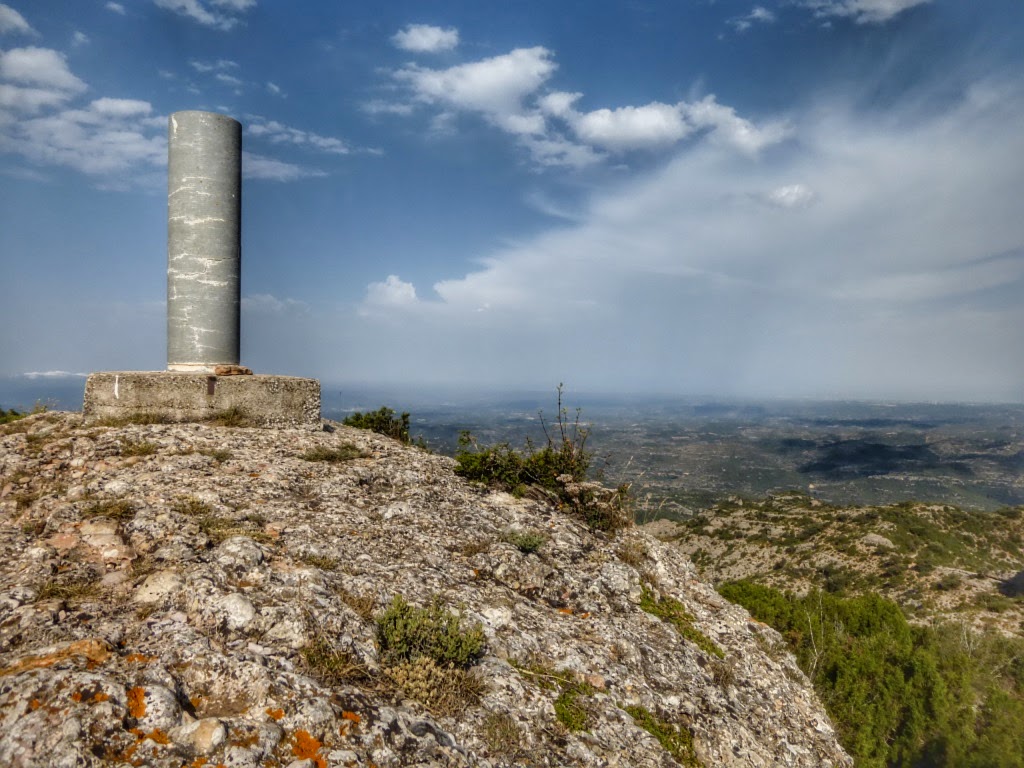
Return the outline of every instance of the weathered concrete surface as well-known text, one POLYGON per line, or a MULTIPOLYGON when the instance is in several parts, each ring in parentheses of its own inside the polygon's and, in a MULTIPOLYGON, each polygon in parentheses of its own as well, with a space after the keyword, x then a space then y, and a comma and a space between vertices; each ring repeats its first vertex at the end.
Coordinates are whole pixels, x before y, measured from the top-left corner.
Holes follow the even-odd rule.
POLYGON ((239 364, 241 225, 241 124, 225 115, 200 111, 179 111, 169 117, 168 164, 168 239, 167 304, 168 370, 212 372, 213 366, 239 364))
POLYGON ((247 426, 276 427, 303 426, 320 429, 320 382, 315 379, 268 375, 232 375, 223 377, 210 374, 174 372, 102 372, 90 374, 86 383, 83 412, 86 422, 147 416, 174 422, 195 422, 208 420, 225 411, 236 410, 243 414, 247 426))

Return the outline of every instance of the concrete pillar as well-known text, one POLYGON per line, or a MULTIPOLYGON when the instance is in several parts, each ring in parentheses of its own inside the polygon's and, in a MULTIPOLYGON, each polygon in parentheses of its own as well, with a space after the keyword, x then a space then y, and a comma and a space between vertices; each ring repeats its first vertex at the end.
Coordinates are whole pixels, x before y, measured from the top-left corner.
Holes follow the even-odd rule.
POLYGON ((170 115, 168 151, 168 220, 167 337, 168 371, 212 372, 217 365, 239 365, 240 345, 241 189, 241 124, 225 115, 200 111, 180 111, 170 115))

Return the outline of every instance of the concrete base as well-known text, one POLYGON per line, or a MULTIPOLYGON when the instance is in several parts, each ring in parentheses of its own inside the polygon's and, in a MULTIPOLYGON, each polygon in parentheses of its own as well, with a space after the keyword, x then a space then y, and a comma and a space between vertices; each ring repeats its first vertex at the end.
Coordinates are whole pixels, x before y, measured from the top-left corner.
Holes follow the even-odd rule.
POLYGON ((86 381, 83 411, 86 423, 107 419, 127 419, 151 417, 155 420, 182 422, 197 422, 211 420, 227 410, 243 417, 246 426, 271 427, 303 427, 319 429, 321 400, 319 380, 269 375, 220 375, 163 371, 158 372, 104 372, 91 374, 86 381))

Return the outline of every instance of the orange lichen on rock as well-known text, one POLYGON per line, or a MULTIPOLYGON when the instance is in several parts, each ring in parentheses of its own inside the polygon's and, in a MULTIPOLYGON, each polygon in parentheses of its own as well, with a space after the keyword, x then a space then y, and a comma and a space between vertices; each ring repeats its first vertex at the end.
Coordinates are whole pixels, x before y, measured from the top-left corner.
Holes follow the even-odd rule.
POLYGON ((80 691, 74 691, 70 697, 73 701, 77 703, 82 701, 82 695, 80 691))
POLYGON ((34 698, 30 700, 29 705, 30 710, 34 711, 38 709, 42 706, 41 702, 37 699, 34 698))
POLYGON ((166 733, 159 729, 155 729, 146 735, 147 738, 158 744, 166 745, 170 743, 170 738, 166 733))
POLYGON ((273 720, 277 721, 281 720, 284 716, 284 712, 282 708, 273 709, 268 707, 265 711, 267 715, 271 717, 273 720))
POLYGON ((148 663, 156 659, 156 656, 148 656, 141 653, 133 653, 126 656, 125 659, 127 662, 138 663, 148 663))
POLYGON ((294 733, 292 751, 295 756, 300 760, 307 759, 312 759, 319 768, 326 768, 326 760, 318 753, 322 745, 320 741, 304 730, 299 730, 294 733))
POLYGON ((34 669, 49 667, 64 660, 75 658, 84 658, 90 668, 106 661, 109 657, 111 650, 110 646, 104 639, 92 638, 54 646, 45 653, 26 656, 0 671, 0 676, 11 675, 34 669))
POLYGON ((134 687, 127 692, 128 705, 128 709, 131 716, 137 719, 144 717, 146 713, 145 690, 141 687, 134 687))
POLYGON ((352 711, 343 710, 342 715, 343 719, 348 720, 358 725, 361 721, 361 717, 356 713, 352 711))

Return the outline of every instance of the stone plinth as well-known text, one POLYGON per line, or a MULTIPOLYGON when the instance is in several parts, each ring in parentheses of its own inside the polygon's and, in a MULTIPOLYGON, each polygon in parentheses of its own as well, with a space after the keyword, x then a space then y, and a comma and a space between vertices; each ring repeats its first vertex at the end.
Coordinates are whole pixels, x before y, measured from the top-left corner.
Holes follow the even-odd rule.
POLYGON ((87 423, 105 419, 147 419, 181 422, 197 422, 215 419, 226 412, 244 418, 244 426, 320 428, 320 382, 315 379, 269 375, 241 375, 219 376, 211 374, 172 372, 129 372, 93 372, 86 381, 83 412, 87 423))

